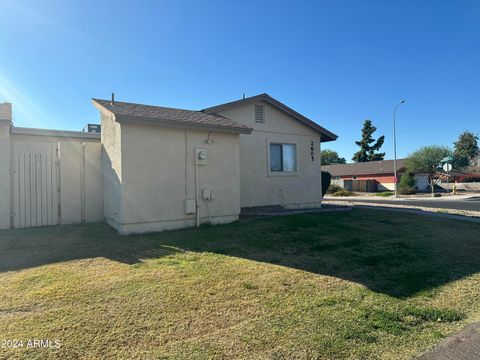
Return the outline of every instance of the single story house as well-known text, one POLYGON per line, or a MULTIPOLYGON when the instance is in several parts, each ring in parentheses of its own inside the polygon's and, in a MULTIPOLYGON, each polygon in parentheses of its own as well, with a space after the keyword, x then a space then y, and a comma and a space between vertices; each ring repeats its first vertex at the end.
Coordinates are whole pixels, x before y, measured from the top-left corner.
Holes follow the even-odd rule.
MULTIPOLYGON (((376 184, 377 190, 393 190, 395 185, 394 166, 394 160, 383 160, 381 161, 377 161, 354 163, 347 164, 325 165, 321 169, 330 173, 332 177, 332 183, 344 187, 346 181, 367 180, 373 180, 376 184)), ((419 174, 415 174, 416 186, 418 190, 423 191, 427 190, 428 186, 428 180, 427 176, 419 174)), ((398 180, 405 172, 405 159, 399 159, 396 162, 398 180)))
POLYGON ((321 143, 335 140, 337 136, 269 95, 263 94, 199 110, 188 110, 116 101, 112 95, 112 100, 92 99, 93 105, 100 111, 101 133, 65 132, 53 130, 14 128, 11 119, 11 104, 4 104, 5 111, 0 122, 0 147, 10 150, 0 154, 0 165, 7 169, 6 176, 0 178, 0 196, 3 201, 0 206, 0 227, 26 227, 105 220, 122 234, 167 230, 198 225, 202 223, 219 224, 237 220, 242 208, 277 205, 289 208, 305 208, 320 207, 322 199, 320 153, 321 143))
POLYGON ((473 165, 465 169, 460 170, 454 169, 448 172, 440 171, 435 174, 437 180, 437 184, 440 188, 451 190, 455 186, 456 190, 471 190, 476 191, 480 190, 480 166, 473 165))

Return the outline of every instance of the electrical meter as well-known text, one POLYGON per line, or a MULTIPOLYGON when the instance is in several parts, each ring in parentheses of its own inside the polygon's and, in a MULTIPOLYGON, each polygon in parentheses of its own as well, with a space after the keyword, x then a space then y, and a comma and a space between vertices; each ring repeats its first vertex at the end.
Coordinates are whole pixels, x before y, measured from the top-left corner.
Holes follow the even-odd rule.
POLYGON ((207 157, 208 159, 207 153, 205 149, 195 149, 195 163, 198 165, 206 165, 207 163, 207 157))

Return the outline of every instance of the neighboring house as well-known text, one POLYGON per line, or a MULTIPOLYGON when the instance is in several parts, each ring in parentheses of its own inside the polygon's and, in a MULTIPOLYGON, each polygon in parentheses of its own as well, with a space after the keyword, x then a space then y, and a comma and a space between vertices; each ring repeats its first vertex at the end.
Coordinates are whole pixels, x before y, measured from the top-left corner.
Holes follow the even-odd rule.
MULTIPOLYGON (((344 187, 345 181, 366 180, 372 180, 376 182, 378 190, 393 190, 395 181, 394 172, 394 160, 384 160, 382 161, 375 161, 356 163, 331 165, 323 166, 321 170, 329 172, 332 176, 332 183, 344 187)), ((427 176, 419 174, 415 174, 416 186, 418 190, 423 191, 428 189, 428 180, 427 176)), ((398 159, 396 162, 398 180, 405 171, 405 159, 398 159)))
POLYGON ((460 170, 454 169, 448 172, 448 175, 443 171, 436 173, 435 175, 437 179, 437 185, 445 189, 452 189, 452 186, 455 185, 457 190, 473 190, 475 191, 480 190, 480 166, 469 166, 468 168, 460 170))
POLYGON ((1 227, 15 228, 105 220, 120 232, 125 234, 181 228, 205 223, 218 224, 238 220, 241 208, 278 205, 290 208, 321 207, 320 143, 336 140, 337 136, 266 94, 256 96, 197 111, 121 102, 110 100, 92 99, 101 116, 101 134, 18 128, 12 127, 11 104, 0 104, 0 110, 6 109, 0 122, 0 147, 9 150, 0 154, 0 165, 6 170, 0 178, 0 203, 1 227))

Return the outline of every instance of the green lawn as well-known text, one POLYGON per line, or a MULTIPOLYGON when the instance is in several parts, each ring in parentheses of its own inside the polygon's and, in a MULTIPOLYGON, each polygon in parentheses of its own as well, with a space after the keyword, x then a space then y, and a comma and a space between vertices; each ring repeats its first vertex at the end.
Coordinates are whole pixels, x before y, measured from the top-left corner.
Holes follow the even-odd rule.
POLYGON ((378 192, 373 194, 376 196, 385 197, 389 197, 395 194, 393 193, 395 192, 389 191, 384 191, 382 192, 378 192))
POLYGON ((70 226, 0 232, 0 339, 48 339, 61 341, 60 349, 0 349, 0 358, 9 359, 91 359, 112 358, 135 359, 216 359, 224 358, 259 359, 410 359, 467 323, 480 320, 480 224, 375 210, 357 209, 348 211, 248 220, 228 225, 126 237, 119 236, 105 224, 70 226))

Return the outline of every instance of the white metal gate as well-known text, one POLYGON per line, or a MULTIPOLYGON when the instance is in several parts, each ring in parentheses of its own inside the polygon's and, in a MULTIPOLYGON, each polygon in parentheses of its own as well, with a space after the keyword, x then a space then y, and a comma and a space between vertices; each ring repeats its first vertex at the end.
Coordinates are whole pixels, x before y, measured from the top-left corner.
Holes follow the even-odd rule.
POLYGON ((12 226, 15 228, 21 228, 51 225, 56 225, 60 223, 60 173, 58 153, 58 143, 13 142, 12 151, 12 204, 12 226))

